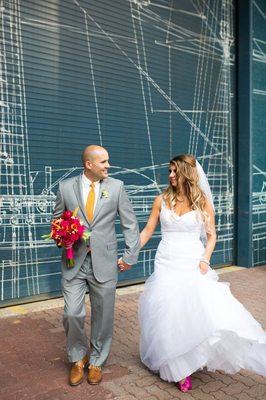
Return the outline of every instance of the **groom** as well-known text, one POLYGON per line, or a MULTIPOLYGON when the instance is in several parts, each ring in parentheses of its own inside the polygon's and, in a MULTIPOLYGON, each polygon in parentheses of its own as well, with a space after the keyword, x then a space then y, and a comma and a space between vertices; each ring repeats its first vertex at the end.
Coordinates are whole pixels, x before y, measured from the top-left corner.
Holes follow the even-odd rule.
POLYGON ((124 188, 122 181, 108 177, 109 161, 108 152, 102 146, 90 145, 85 148, 82 155, 84 169, 81 175, 66 180, 60 183, 53 214, 53 218, 58 218, 67 210, 73 211, 79 206, 77 216, 84 224, 91 235, 88 241, 80 240, 74 244, 75 267, 69 268, 66 263, 66 253, 63 249, 61 268, 62 268, 62 288, 65 304, 63 322, 67 339, 67 349, 68 357, 72 365, 69 380, 70 385, 79 385, 84 379, 84 368, 89 365, 87 380, 91 384, 99 384, 102 379, 102 367, 105 363, 110 352, 113 329, 114 307, 118 270, 125 271, 137 262, 140 246, 138 224, 130 202, 124 188), (85 320, 85 306, 84 299, 88 288, 91 308, 91 323, 90 354, 88 359, 88 347, 84 324, 85 320), (125 249, 122 257, 117 261, 117 240, 115 230, 115 221, 118 213, 125 241, 125 249))

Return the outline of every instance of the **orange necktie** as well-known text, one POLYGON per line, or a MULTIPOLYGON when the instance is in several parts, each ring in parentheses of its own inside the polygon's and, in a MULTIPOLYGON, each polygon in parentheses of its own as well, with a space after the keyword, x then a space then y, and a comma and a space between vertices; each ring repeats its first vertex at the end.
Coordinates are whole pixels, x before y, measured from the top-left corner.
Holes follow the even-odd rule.
POLYGON ((93 216, 94 207, 95 199, 95 189, 94 191, 95 184, 93 183, 90 184, 91 188, 91 189, 88 194, 86 205, 86 210, 88 218, 88 221, 91 223, 93 216))

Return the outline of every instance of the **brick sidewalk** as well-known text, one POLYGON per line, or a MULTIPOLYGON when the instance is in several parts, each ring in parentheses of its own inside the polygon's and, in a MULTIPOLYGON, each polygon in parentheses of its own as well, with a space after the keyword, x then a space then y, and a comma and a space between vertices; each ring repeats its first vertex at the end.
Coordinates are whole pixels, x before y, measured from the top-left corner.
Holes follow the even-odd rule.
MULTIPOLYGON (((49 307, 45 307, 46 302, 42 302, 41 307, 37 312, 33 305, 24 315, 7 316, 6 310, 0 310, 0 400, 73 400, 82 399, 105 400, 162 400, 175 399, 198 400, 261 400, 266 399, 266 378, 244 371, 234 375, 227 375, 219 372, 211 373, 204 370, 193 374, 193 390, 186 394, 180 393, 173 383, 164 382, 144 368, 140 361, 138 350, 139 329, 137 315, 138 300, 142 285, 133 287, 128 290, 118 289, 117 294, 115 328, 112 351, 105 369, 102 383, 98 386, 90 386, 85 380, 79 387, 70 387, 67 382, 69 367, 65 351, 65 338, 62 325, 62 300, 47 303, 49 307)), ((266 266, 225 273, 220 276, 221 281, 229 281, 233 293, 266 329, 266 266)), ((23 307, 13 308, 19 313, 23 312, 23 307)), ((86 327, 89 332, 88 321, 86 327)), ((89 314, 89 305, 87 309, 89 314)))

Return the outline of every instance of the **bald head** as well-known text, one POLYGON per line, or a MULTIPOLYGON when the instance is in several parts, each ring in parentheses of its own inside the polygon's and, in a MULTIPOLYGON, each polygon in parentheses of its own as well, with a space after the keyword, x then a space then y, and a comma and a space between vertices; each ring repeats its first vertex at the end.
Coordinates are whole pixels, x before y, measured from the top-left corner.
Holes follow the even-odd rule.
POLYGON ((92 163, 97 155, 104 153, 107 153, 107 150, 102 147, 103 146, 95 145, 89 145, 83 150, 82 155, 82 160, 83 166, 85 166, 85 162, 90 160, 92 163))
POLYGON ((104 179, 108 177, 108 171, 110 166, 109 163, 109 156, 107 150, 101 146, 95 145, 89 145, 83 150, 82 157, 82 161, 84 168, 84 172, 87 178, 91 180, 92 182, 104 179))

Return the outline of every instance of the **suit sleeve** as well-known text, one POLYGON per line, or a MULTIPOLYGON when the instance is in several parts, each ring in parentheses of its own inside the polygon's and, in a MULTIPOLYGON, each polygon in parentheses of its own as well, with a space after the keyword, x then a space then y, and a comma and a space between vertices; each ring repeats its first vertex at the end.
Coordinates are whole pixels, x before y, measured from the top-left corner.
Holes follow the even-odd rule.
POLYGON ((55 219, 61 217, 61 216, 66 210, 66 209, 63 197, 61 191, 61 185, 59 185, 59 188, 57 193, 56 198, 55 204, 53 212, 52 219, 55 219))
POLYGON ((140 245, 139 228, 137 220, 131 204, 124 188, 123 182, 120 189, 118 211, 121 225, 125 241, 125 247, 124 252, 122 257, 125 262, 129 264, 134 264, 137 262, 140 249, 140 245))

